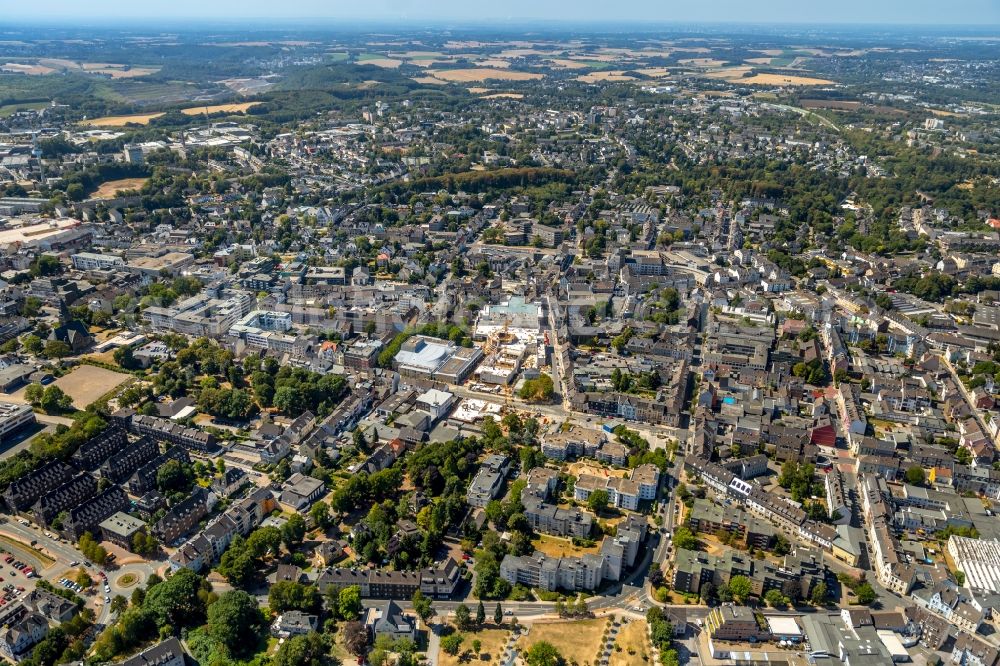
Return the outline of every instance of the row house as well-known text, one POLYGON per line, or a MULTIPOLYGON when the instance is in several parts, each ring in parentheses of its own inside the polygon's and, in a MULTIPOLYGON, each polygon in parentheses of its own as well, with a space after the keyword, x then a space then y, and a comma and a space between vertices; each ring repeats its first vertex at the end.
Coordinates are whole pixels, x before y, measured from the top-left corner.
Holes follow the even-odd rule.
POLYGON ((72 462, 81 469, 90 470, 96 469, 114 453, 129 445, 126 432, 121 427, 110 427, 81 445, 74 453, 71 458, 72 462))
POLYGON ((128 499, 126 494, 119 486, 111 486, 91 499, 70 510, 67 519, 63 521, 63 530, 71 540, 77 541, 86 531, 96 535, 100 523, 113 514, 125 510, 128 506, 128 499))
POLYGON ((96 480, 91 474, 84 472, 45 495, 31 508, 36 521, 47 526, 51 524, 60 513, 78 505, 95 494, 98 488, 96 480))
POLYGON ((171 555, 168 562, 173 571, 183 568, 199 571, 221 557, 231 542, 234 536, 239 535, 245 537, 261 523, 278 505, 271 491, 265 488, 259 488, 251 493, 248 497, 238 501, 207 525, 202 532, 188 540, 171 555))
POLYGON ((191 530, 209 512, 209 493, 203 488, 197 487, 190 496, 169 509, 165 515, 153 525, 153 532, 162 543, 171 544, 191 530))
POLYGON ((107 479, 114 483, 121 483, 128 479, 131 475, 143 465, 157 457, 160 453, 158 445, 151 439, 147 437, 140 437, 137 441, 114 453, 100 466, 99 473, 102 478, 107 479))
POLYGON ((31 507, 44 495, 70 480, 76 474, 76 470, 70 465, 60 460, 54 460, 44 464, 34 471, 18 479, 13 480, 3 494, 6 503, 13 511, 24 511, 31 507))
POLYGON ((161 467, 171 460, 175 460, 184 464, 190 464, 190 457, 186 449, 180 446, 171 446, 167 451, 137 469, 128 482, 128 489, 131 494, 138 497, 155 488, 157 483, 157 475, 161 467))

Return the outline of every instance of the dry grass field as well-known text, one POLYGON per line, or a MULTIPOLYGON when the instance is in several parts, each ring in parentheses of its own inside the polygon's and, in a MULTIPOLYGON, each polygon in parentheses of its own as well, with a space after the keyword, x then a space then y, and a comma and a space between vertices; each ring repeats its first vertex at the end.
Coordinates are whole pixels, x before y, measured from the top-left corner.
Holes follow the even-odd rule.
POLYGON ((599 71, 576 77, 577 81, 588 83, 611 82, 621 82, 636 81, 634 77, 625 74, 623 70, 617 71, 599 71))
POLYGON ((529 633, 518 641, 518 646, 526 650, 539 641, 547 641, 556 648, 568 663, 594 663, 602 642, 603 631, 607 621, 603 618, 596 619, 533 624, 529 633))
POLYGON ((729 80, 738 79, 752 72, 752 68, 749 66, 738 66, 736 67, 730 67, 706 72, 704 75, 706 78, 719 79, 725 79, 729 80))
POLYGON ((458 83, 481 82, 490 80, 513 81, 529 81, 544 78, 541 74, 493 68, 469 68, 467 69, 437 70, 429 70, 429 74, 441 80, 458 83))
POLYGON ((98 199, 114 198, 119 191, 140 190, 149 178, 128 178, 104 182, 97 189, 93 194, 91 198, 98 199))
POLYGON ((75 368, 68 374, 56 380, 53 385, 57 386, 70 396, 74 406, 78 409, 83 409, 109 391, 132 379, 131 375, 116 372, 95 366, 81 365, 75 368))
POLYGON ((53 73, 57 70, 38 64, 20 63, 13 63, 9 62, 0 66, 0 71, 12 73, 24 74, 34 76, 39 76, 53 73))
POLYGON ((357 64, 372 65, 389 69, 394 69, 399 67, 403 64, 402 60, 379 54, 362 54, 357 57, 357 64))
POLYGON ((569 464, 569 473, 578 477, 582 474, 588 474, 596 476, 625 478, 628 474, 626 470, 606 468, 596 463, 592 463, 585 461, 577 461, 569 464))
POLYGON ((459 655, 449 655, 442 650, 439 653, 437 662, 439 666, 459 666, 463 664, 474 663, 480 661, 489 664, 499 663, 502 650, 506 643, 510 633, 507 629, 485 628, 479 631, 462 632, 464 638, 459 655), (471 645, 473 640, 479 640, 481 644, 479 660, 478 661, 474 655, 471 662, 461 660, 462 653, 473 650, 471 645))
POLYGON ((554 58, 549 61, 555 66, 567 69, 588 69, 589 66, 584 62, 574 60, 565 58, 554 58))
POLYGON ((683 65, 706 68, 721 67, 725 65, 725 61, 711 58, 693 58, 689 59, 678 60, 679 64, 683 65))
POLYGON ((647 624, 645 620, 633 620, 620 629, 616 642, 616 648, 612 651, 608 666, 631 666, 648 663, 651 657, 651 651, 647 635, 647 624), (616 650, 620 647, 621 651, 616 650))
POLYGON ((665 67, 650 67, 646 68, 636 69, 636 71, 646 76, 657 78, 662 78, 670 75, 670 70, 665 67))
POLYGON ((113 79, 124 79, 141 77, 157 73, 161 68, 157 66, 133 66, 117 63, 95 62, 82 62, 58 58, 43 58, 38 60, 38 65, 54 71, 73 71, 107 76, 113 79))
POLYGON ((773 86, 807 86, 830 85, 835 83, 834 81, 823 79, 807 77, 771 74, 758 74, 748 78, 736 79, 732 81, 743 84, 773 86))
POLYGON ((193 116, 203 114, 211 114, 224 112, 229 113, 245 113, 251 108, 260 104, 260 102, 248 102, 244 103, 223 104, 217 105, 193 107, 182 109, 181 111, 184 115, 193 116))
POLYGON ((590 553, 598 553, 601 546, 596 544, 588 548, 583 548, 574 546, 571 539, 542 534, 533 542, 534 548, 552 557, 556 557, 577 556, 590 553))
POLYGON ((524 98, 524 94, 516 93, 502 92, 504 93, 497 93, 485 95, 481 98, 486 99, 509 99, 520 100, 524 98))
POLYGON ((161 113, 153 113, 118 116, 106 116, 88 120, 84 120, 81 124, 92 127, 124 127, 130 124, 144 125, 148 125, 150 121, 163 115, 162 111, 161 113))
POLYGON ((511 63, 505 59, 488 58, 475 61, 475 65, 478 67, 487 68, 491 68, 506 69, 510 67, 511 63))

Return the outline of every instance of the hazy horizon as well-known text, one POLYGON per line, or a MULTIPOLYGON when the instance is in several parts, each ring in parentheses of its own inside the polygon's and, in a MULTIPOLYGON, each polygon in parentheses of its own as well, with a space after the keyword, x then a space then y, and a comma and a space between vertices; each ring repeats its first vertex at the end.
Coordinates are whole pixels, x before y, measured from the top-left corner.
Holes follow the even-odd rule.
POLYGON ((963 26, 987 28, 1000 23, 1000 3, 995 0, 957 0, 947 4, 922 0, 886 0, 878 2, 850 0, 813 6, 796 0, 770 0, 760 3, 732 0, 707 0, 694 6, 651 0, 577 0, 571 3, 540 0, 510 0, 500 3, 477 0, 371 0, 365 3, 323 2, 319 0, 290 0, 281 4, 259 0, 151 0, 141 4, 119 0, 97 0, 82 4, 77 0, 39 0, 33 3, 4 8, 6 22, 38 21, 47 23, 136 22, 169 19, 180 21, 222 21, 230 23, 276 20, 283 22, 314 20, 328 23, 395 23, 413 21, 436 23, 472 23, 490 21, 584 24, 604 21, 619 25, 633 23, 677 23, 838 25, 963 26))

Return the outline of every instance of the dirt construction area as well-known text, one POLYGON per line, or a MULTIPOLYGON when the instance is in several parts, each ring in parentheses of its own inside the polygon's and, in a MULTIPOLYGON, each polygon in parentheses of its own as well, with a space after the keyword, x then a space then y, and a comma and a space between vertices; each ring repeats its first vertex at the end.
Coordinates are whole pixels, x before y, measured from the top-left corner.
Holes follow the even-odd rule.
POLYGON ((74 408, 83 409, 106 393, 126 382, 130 379, 130 375, 116 372, 95 366, 81 365, 75 368, 68 374, 56 380, 53 384, 63 390, 72 400, 74 408))

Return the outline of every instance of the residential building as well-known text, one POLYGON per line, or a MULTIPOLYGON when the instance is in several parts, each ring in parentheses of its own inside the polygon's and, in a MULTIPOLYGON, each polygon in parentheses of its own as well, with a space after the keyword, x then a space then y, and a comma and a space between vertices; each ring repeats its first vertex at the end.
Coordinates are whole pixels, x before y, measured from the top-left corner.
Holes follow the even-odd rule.
POLYGON ((508 472, 510 461, 508 457, 501 455, 490 455, 483 462, 467 491, 467 502, 474 507, 484 508, 489 502, 497 497, 508 472))

